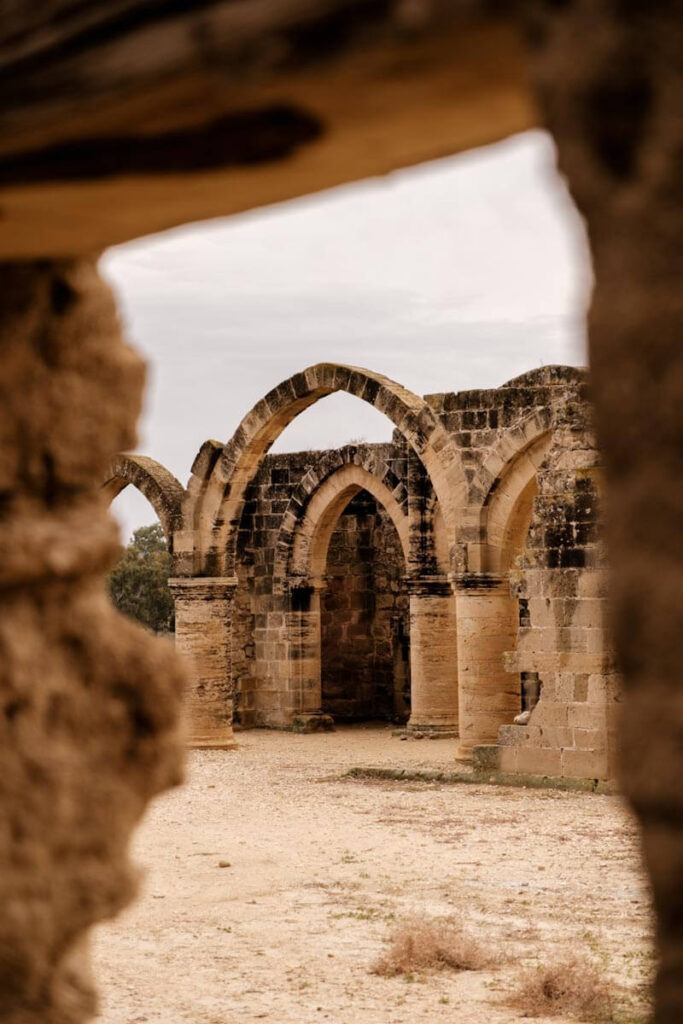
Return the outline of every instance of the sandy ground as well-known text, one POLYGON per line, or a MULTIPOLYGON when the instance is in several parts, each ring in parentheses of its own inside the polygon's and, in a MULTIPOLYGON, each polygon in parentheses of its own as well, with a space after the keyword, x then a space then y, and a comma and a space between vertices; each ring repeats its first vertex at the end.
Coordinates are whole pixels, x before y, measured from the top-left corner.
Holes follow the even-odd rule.
POLYGON ((140 901, 115 922, 97 929, 94 952, 102 997, 100 1024, 227 1024, 267 1020, 284 1024, 311 1024, 326 1019, 341 1024, 398 1024, 423 1020, 464 1024, 508 1024, 522 1018, 501 1003, 522 964, 549 963, 571 951, 590 955, 613 978, 635 994, 650 973, 650 911, 633 822, 617 797, 477 785, 361 781, 340 778, 349 766, 453 767, 454 741, 400 741, 387 729, 370 728, 307 736, 265 731, 241 733, 239 752, 194 752, 187 785, 158 800, 135 838, 133 857, 145 870, 140 901), (387 979, 369 973, 395 922, 410 914, 456 917, 501 956, 501 966, 489 971, 387 979))

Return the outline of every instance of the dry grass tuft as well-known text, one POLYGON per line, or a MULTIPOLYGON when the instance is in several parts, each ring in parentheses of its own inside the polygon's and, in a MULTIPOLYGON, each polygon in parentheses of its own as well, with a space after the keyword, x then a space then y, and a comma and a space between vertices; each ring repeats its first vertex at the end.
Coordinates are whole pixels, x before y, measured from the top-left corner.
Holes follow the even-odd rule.
POLYGON ((521 975, 517 989, 506 1001, 507 1005, 521 1012, 524 1017, 551 1016, 565 1016, 593 1024, 606 1024, 614 1020, 614 1004, 610 984, 595 964, 583 957, 572 957, 555 964, 529 969, 521 975))
POLYGON ((481 970, 493 965, 494 959, 473 936, 468 935, 461 925, 451 919, 425 918, 412 917, 404 920, 396 925, 390 937, 391 947, 372 967, 372 973, 387 977, 439 970, 466 971, 481 970))

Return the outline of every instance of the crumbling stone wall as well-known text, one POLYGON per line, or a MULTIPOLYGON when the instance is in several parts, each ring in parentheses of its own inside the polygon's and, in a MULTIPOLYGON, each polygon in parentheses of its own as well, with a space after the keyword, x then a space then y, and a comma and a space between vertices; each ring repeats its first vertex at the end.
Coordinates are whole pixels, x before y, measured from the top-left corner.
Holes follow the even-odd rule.
MULTIPOLYGON (((448 495, 456 530, 447 523, 430 472, 403 431, 396 429, 390 445, 351 445, 338 450, 263 456, 245 489, 236 528, 235 577, 186 577, 175 584, 184 598, 193 584, 221 598, 201 613, 219 612, 221 644, 229 650, 221 682, 219 666, 207 663, 199 709, 221 706, 225 724, 234 710, 237 725, 286 727, 330 709, 343 717, 405 715, 412 705, 409 728, 460 732, 460 756, 471 757, 477 746, 501 745, 501 764, 506 770, 605 778, 614 773, 613 737, 619 685, 604 633, 604 558, 599 540, 599 467, 582 369, 544 366, 495 389, 429 395, 426 404, 460 468, 453 478, 466 481, 466 494, 448 495), (511 724, 522 709, 523 681, 542 694, 527 726, 511 724)), ((207 442, 195 464, 213 472, 221 447, 207 442)), ((286 382, 272 392, 276 404, 296 387, 286 382)), ((325 379, 325 366, 300 374, 297 379, 325 379)), ((201 744, 210 742, 203 726, 201 744)))
MULTIPOLYGON (((425 404, 457 466, 453 479, 465 481, 466 494, 439 492, 450 504, 451 524, 447 523, 430 472, 407 435, 397 428, 389 445, 352 445, 337 450, 262 457, 238 507, 234 577, 183 576, 175 580, 182 647, 205 663, 194 688, 198 745, 232 745, 231 724, 289 727, 303 716, 316 718, 325 706, 342 717, 411 715, 408 728, 459 732, 461 757, 474 757, 476 747, 501 745, 500 760, 505 770, 608 778, 614 773, 614 731, 620 684, 604 635, 604 559, 599 541, 599 467, 582 369, 550 366, 534 370, 495 389, 429 395, 425 404), (530 723, 511 725, 531 692, 542 697, 530 723), (370 551, 380 552, 384 573, 371 572, 370 551), (351 678, 359 690, 350 698, 351 678)), ((221 446, 207 441, 196 459, 190 487, 179 500, 175 481, 166 496, 157 494, 165 471, 149 460, 139 484, 142 459, 116 471, 150 492, 163 507, 183 507, 177 529, 196 551, 205 525, 186 510, 193 483, 209 478, 221 456, 221 446)), ((382 379, 396 395, 411 394, 386 379, 357 370, 340 381, 382 379)), ((325 379, 325 365, 299 374, 297 379, 325 379)), ((296 387, 286 382, 272 392, 276 404, 296 387)), ((173 557, 182 568, 186 555, 175 552, 173 557)), ((245 427, 236 432, 242 446, 245 427)))
MULTIPOLYGON (((495 389, 429 395, 425 401, 379 375, 357 369, 340 373, 323 363, 278 386, 265 404, 306 407, 292 396, 314 382, 333 381, 377 399, 380 380, 395 408, 423 408, 414 429, 395 429, 391 444, 351 445, 335 450, 260 457, 245 487, 246 464, 235 463, 244 500, 234 501, 229 477, 225 508, 235 509, 234 576, 186 575, 175 578, 179 646, 195 658, 194 741, 201 746, 233 746, 232 725, 284 727, 320 720, 325 710, 344 718, 409 716, 408 728, 460 735, 459 757, 491 756, 495 746, 505 771, 598 778, 614 776, 614 737, 621 687, 605 633, 605 561, 600 536, 600 472, 583 369, 553 366, 531 371, 495 389), (414 446, 424 423, 431 421, 434 453, 455 463, 447 475, 429 468, 414 446), (529 721, 522 725, 513 720, 536 701, 529 721)), ((147 460, 118 461, 117 476, 149 489, 162 508, 181 507, 173 560, 185 568, 188 549, 199 551, 207 538, 200 481, 209 482, 226 452, 243 451, 256 414, 249 414, 226 447, 207 441, 195 461, 190 487, 179 500, 175 481, 166 496, 157 494, 166 471, 147 460)), ((265 437, 272 430, 260 403, 257 420, 265 437)))
POLYGON ((614 777, 616 769, 616 725, 622 687, 606 628, 607 570, 600 526, 600 477, 595 443, 577 408, 568 402, 556 420, 551 446, 539 471, 538 494, 534 499, 532 521, 525 548, 512 573, 511 586, 520 603, 520 625, 516 652, 507 659, 510 671, 531 673, 539 678, 541 695, 527 726, 501 728, 501 766, 504 770, 603 779, 614 777))
POLYGON ((493 538, 487 537, 485 517, 477 513, 490 499, 491 489, 498 486, 506 468, 519 453, 529 454, 530 445, 550 430, 555 410, 562 401, 573 401, 582 408, 585 423, 589 422, 590 416, 586 390, 586 373, 584 369, 565 366, 546 366, 531 371, 507 382, 498 388, 426 395, 426 400, 439 416, 456 446, 469 487, 468 502, 458 532, 460 547, 456 554, 454 569, 459 573, 487 571, 497 564, 490 549, 493 538))

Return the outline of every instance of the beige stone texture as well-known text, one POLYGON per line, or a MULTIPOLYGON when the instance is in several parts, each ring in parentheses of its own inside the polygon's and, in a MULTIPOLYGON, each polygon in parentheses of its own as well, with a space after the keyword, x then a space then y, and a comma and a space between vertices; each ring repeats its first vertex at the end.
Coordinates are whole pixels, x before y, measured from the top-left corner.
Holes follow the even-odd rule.
POLYGON ((189 737, 192 746, 230 749, 236 746, 232 729, 232 717, 233 707, 230 669, 232 602, 236 579, 170 579, 169 584, 175 597, 176 621, 175 633, 177 649, 186 661, 193 683, 188 699, 189 737))
POLYGON ((441 730, 458 731, 458 661, 457 632, 455 620, 455 603, 447 580, 423 580, 410 583, 410 659, 411 681, 411 712, 409 727, 414 730, 441 730))
MULTIPOLYGON (((15 661, 7 659, 10 800, 30 815, 51 783, 57 791, 36 812, 33 831, 42 847, 55 835, 76 844, 88 832, 53 827, 79 785, 95 775, 113 787, 106 811, 74 815, 79 826, 85 819, 108 867, 120 857, 140 796, 174 777, 161 718, 173 733, 175 665, 103 610, 100 628, 80 632, 82 606, 70 605, 81 581, 97 608, 98 578, 109 562, 112 536, 93 500, 108 457, 129 446, 141 372, 119 350, 117 333, 96 313, 73 334, 74 278, 62 258, 198 217, 252 207, 497 139, 536 122, 519 36, 528 41, 527 62, 543 118, 555 138, 560 166, 587 225, 596 283, 588 321, 598 430, 605 459, 616 639, 626 679, 620 776, 640 819, 658 918, 659 969, 655 1013, 658 1024, 679 1024, 683 1010, 681 975, 683 836, 680 777, 681 487, 680 112, 681 13, 671 4, 524 3, 503 8, 490 4, 301 2, 290 0, 254 4, 150 5, 135 11, 125 2, 81 4, 51 0, 46 5, 8 4, 0 36, 2 60, 0 184, 5 258, 54 262, 3 266, 7 370, 3 550, 8 594, 7 641, 24 636, 15 661), (13 696, 22 682, 34 703, 47 666, 88 704, 86 746, 73 728, 52 771, 36 772, 34 762, 55 741, 38 730, 23 747, 13 734, 24 729, 13 696), (153 726, 121 697, 135 678, 151 708, 153 726), (135 741, 147 727, 149 759, 165 769, 137 771, 135 741), (29 628, 13 630, 13 619, 32 586, 28 599, 39 609, 29 628)), ((449 540, 452 572, 482 572, 486 555, 475 517, 457 517, 468 500, 486 496, 498 463, 477 474, 465 435, 485 448, 494 427, 486 407, 443 410, 463 426, 435 433, 428 413, 388 387, 376 403, 401 429, 408 422, 417 454, 426 451, 449 540)), ((100 884, 93 902, 84 896, 83 856, 63 857, 74 873, 61 881, 49 856, 40 863, 53 892, 86 912, 72 920, 62 906, 47 906, 28 955, 7 979, 9 1021, 81 1021, 90 1011, 83 1001, 66 997, 64 964, 89 924, 115 906, 100 899, 117 888, 100 884)), ((178 575, 222 575, 230 561, 217 523, 234 451, 192 481, 191 500, 204 507, 190 528, 176 533, 178 575), (186 544, 201 522, 204 533, 196 550, 186 544)), ((549 545, 560 561, 530 585, 560 600, 559 580, 605 565, 599 544, 549 545)), ((245 445, 226 534, 236 526, 246 477, 259 466, 259 414, 245 423, 245 445)), ((598 651, 545 659, 540 673, 614 674, 608 654, 597 669, 598 651)), ((5 947, 20 956, 29 948, 18 939, 31 885, 13 886, 5 947)), ((279 429, 314 393, 303 391, 280 404, 273 427, 279 429)), ((5 861, 14 871, 23 858, 26 829, 14 829, 5 861)), ((558 473, 575 470, 572 437, 557 457, 558 473)), ((532 437, 520 423, 504 442, 513 451, 532 437)))
MULTIPOLYGON (((495 743, 499 727, 509 725, 521 708, 520 673, 542 673, 543 694, 535 719, 549 730, 536 736, 538 749, 576 747, 567 709, 599 691, 587 681, 613 671, 604 637, 604 569, 594 568, 598 507, 586 490, 597 473, 593 437, 581 371, 552 367, 530 372, 496 390, 417 397, 377 374, 320 364, 279 385, 247 415, 232 440, 224 447, 207 441, 196 458, 193 477, 183 497, 158 465, 142 466, 132 458, 110 471, 113 482, 129 479, 164 510, 182 508, 171 536, 175 565, 183 569, 207 547, 206 493, 220 469, 232 501, 221 517, 227 559, 236 569, 233 603, 179 607, 179 644, 204 665, 193 686, 197 742, 210 742, 212 715, 220 738, 235 707, 240 727, 267 725, 288 728, 301 713, 409 717, 411 730, 460 732, 460 757, 469 757, 474 746, 495 743), (336 387, 356 393, 402 421, 390 445, 355 445, 322 453, 264 457, 259 446, 290 417, 336 387), (422 407, 440 425, 462 468, 451 475, 459 489, 446 498, 453 509, 463 500, 462 479, 473 474, 455 533, 442 514, 442 504, 423 457, 416 452, 412 410, 422 407), (368 541, 369 522, 351 510, 374 501, 374 522, 387 524, 368 541), (406 585, 410 593, 411 617, 398 628, 396 597, 406 585), (460 564, 468 571, 453 574, 453 592, 443 571, 460 564), (384 692, 381 710, 374 694, 384 692)), ((178 597, 195 585, 202 594, 210 576, 179 576, 178 597)), ((584 724, 583 743, 595 722, 584 724)), ((206 568, 222 560, 209 554, 206 568)))
POLYGON ((513 718, 521 709, 519 683, 506 673, 503 656, 514 642, 515 628, 515 608, 506 586, 497 578, 474 578, 457 581, 456 588, 459 698, 460 716, 460 757, 469 757, 474 746, 496 742, 499 727, 513 718))
POLYGON ((167 641, 159 641, 115 612, 105 594, 102 577, 119 553, 116 531, 98 489, 111 451, 134 444, 143 377, 142 361, 123 343, 111 293, 100 279, 93 259, 3 267, 4 288, 0 294, 0 344, 3 354, 0 479, 3 498, 0 580, 1 803, 4 826, 0 843, 0 1015, 5 1024, 69 1024, 91 1018, 95 1004, 84 937, 93 924, 117 913, 136 893, 136 873, 127 860, 127 842, 151 797, 182 780, 182 740, 179 715, 183 675, 167 641))

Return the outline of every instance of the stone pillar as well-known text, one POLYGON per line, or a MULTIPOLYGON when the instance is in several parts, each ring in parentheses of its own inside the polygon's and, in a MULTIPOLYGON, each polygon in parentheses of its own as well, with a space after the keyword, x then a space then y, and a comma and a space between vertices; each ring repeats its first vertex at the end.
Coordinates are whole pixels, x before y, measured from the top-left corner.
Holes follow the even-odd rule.
POLYGON ((291 713, 292 725, 295 731, 309 732, 333 728, 333 718, 322 710, 321 654, 321 594, 327 585, 325 579, 315 579, 305 584, 298 584, 290 588, 290 610, 286 613, 288 677, 288 706, 291 713))
POLYGON ((511 598, 507 580, 487 574, 467 574, 455 578, 453 586, 456 594, 459 688, 460 746, 458 757, 470 760, 474 746, 497 743, 498 730, 501 725, 512 721, 520 709, 520 682, 505 671, 504 656, 514 645, 517 625, 516 604, 511 598))
POLYGON ((169 585, 175 599, 176 621, 176 648, 189 662, 191 683, 189 689, 188 703, 190 723, 189 746, 214 749, 233 749, 237 747, 233 733, 233 683, 231 671, 232 607, 236 578, 170 578, 169 585))
POLYGON ((411 715, 408 725, 408 730, 458 734, 458 658, 455 604, 449 581, 440 576, 407 579, 410 596, 411 715))

